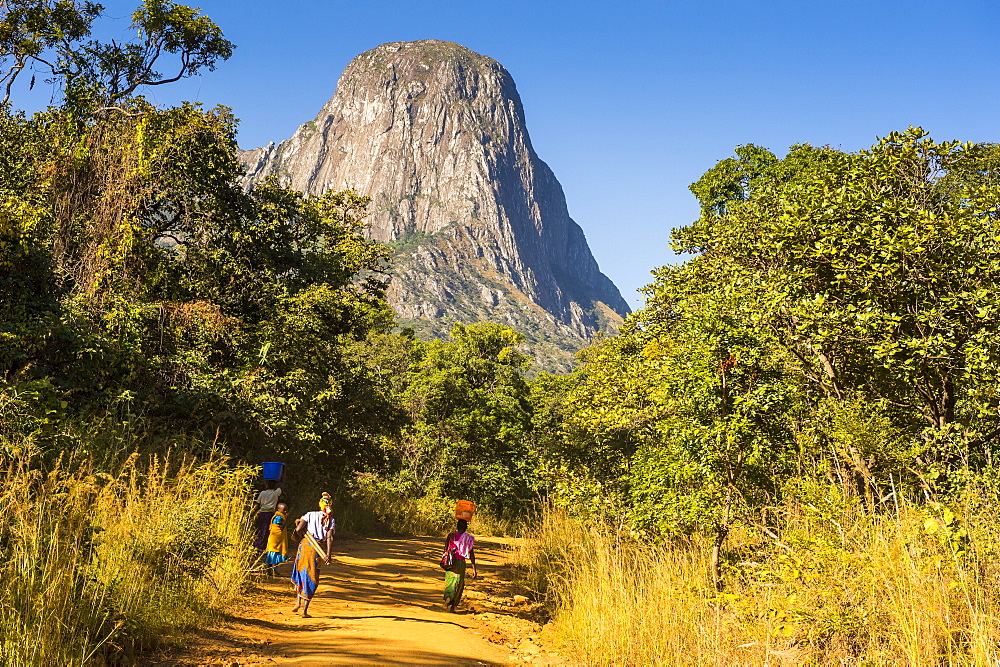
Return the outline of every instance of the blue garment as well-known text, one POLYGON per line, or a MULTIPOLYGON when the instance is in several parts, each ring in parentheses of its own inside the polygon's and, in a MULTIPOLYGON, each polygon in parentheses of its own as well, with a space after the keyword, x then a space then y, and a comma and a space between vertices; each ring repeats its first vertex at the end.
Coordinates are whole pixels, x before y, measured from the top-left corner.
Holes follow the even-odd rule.
POLYGON ((295 586, 299 596, 308 600, 312 598, 318 586, 322 561, 319 553, 314 546, 311 540, 303 539, 299 545, 291 576, 291 580, 295 586))
POLYGON ((281 554, 277 552, 273 551, 269 551, 265 553, 264 560, 264 564, 271 566, 277 565, 288 561, 289 559, 285 557, 281 554))

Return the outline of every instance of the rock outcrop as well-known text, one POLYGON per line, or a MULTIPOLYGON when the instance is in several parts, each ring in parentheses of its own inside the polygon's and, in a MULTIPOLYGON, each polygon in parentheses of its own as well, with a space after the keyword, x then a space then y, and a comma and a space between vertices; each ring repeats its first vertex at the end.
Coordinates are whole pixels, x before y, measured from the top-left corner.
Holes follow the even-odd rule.
POLYGON ((442 336, 455 321, 489 320, 507 323, 526 334, 535 357, 550 370, 569 368, 574 353, 601 331, 613 331, 630 309, 611 280, 601 273, 580 227, 570 218, 562 189, 549 167, 537 157, 528 138, 522 106, 513 79, 499 63, 457 44, 434 40, 385 44, 357 56, 342 74, 335 94, 312 121, 305 123, 286 141, 242 153, 250 184, 274 173, 284 185, 312 194, 349 188, 372 197, 366 233, 397 248, 389 298, 403 322, 425 336, 442 336))

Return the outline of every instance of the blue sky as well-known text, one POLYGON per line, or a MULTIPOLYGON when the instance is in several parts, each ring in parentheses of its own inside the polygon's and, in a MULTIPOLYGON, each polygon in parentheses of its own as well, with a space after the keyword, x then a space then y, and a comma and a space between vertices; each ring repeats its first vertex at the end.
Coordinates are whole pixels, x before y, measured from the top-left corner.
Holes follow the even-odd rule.
MULTIPOLYGON (((636 289, 648 283, 652 268, 679 260, 668 247, 669 229, 694 220, 698 208, 686 187, 738 144, 756 143, 781 152, 794 143, 828 144, 848 150, 863 148, 893 130, 920 124, 938 139, 1000 141, 1000 40, 1000 4, 994 2, 841 0, 601 2, 552 0, 312 1, 191 0, 218 23, 238 48, 230 61, 189 81, 147 91, 150 98, 166 105, 186 98, 229 105, 242 120, 239 140, 244 149, 287 138, 299 124, 312 118, 334 91, 340 72, 354 56, 383 42, 432 38, 458 42, 499 61, 511 72, 521 94, 534 147, 563 183, 571 214, 584 229, 598 262, 634 307, 642 305, 636 289)), ((120 18, 112 33, 127 38, 128 16, 136 2, 105 0, 108 16, 120 18)))

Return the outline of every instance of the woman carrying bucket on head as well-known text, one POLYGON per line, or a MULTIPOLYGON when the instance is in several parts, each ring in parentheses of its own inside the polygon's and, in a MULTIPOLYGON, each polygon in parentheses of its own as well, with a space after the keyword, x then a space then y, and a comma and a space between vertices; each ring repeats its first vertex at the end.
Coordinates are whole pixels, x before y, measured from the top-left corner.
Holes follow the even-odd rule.
POLYGON ((297 521, 295 531, 300 540, 290 579, 296 587, 296 603, 292 611, 301 611, 301 617, 307 618, 309 605, 318 586, 321 566, 330 562, 333 540, 335 533, 335 521, 332 515, 331 499, 330 494, 324 492, 319 502, 320 510, 308 512, 297 521))
POLYGON ((278 484, 281 474, 282 463, 263 463, 263 474, 265 481, 266 489, 260 492, 254 502, 257 511, 254 522, 255 534, 254 545, 258 552, 263 553, 267 546, 271 523, 282 491, 278 484))
POLYGON ((444 602, 445 607, 455 611, 464 591, 467 561, 472 563, 472 578, 477 577, 477 571, 474 548, 475 537, 467 532, 468 520, 472 518, 475 510, 475 505, 469 501, 458 501, 456 508, 456 516, 457 520, 456 531, 449 534, 445 543, 445 552, 442 558, 442 566, 446 568, 445 579, 444 602))

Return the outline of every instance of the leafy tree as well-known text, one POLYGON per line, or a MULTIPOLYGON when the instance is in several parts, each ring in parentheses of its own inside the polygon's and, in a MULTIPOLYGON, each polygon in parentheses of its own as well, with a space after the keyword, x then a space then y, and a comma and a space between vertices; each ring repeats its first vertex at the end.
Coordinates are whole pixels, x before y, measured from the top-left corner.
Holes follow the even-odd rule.
MULTIPOLYGON (((65 49, 89 36, 93 20, 102 12, 102 7, 96 3, 65 0, 53 2, 45 0, 3 0, 0 4, 2 15, 0 22, 0 68, 0 84, 4 85, 5 93, 2 104, 10 102, 13 85, 26 67, 36 62, 44 64, 40 58, 52 49, 59 48, 65 49)), ((33 74, 30 86, 34 86, 35 80, 33 74)))
POLYGON ((129 98, 140 87, 166 84, 214 67, 218 61, 229 59, 235 46, 223 37, 221 29, 198 10, 166 0, 145 0, 132 15, 132 27, 137 33, 136 41, 103 43, 89 38, 95 21, 105 9, 98 3, 75 0, 3 0, 0 24, 0 68, 0 83, 5 86, 4 104, 10 101, 13 84, 28 66, 47 72, 52 82, 58 84, 68 106, 91 112, 112 110, 112 105, 129 98), (163 75, 158 69, 169 55, 176 59, 171 72, 163 75))
POLYGON ((658 269, 646 307, 628 318, 620 335, 585 352, 579 382, 564 399, 562 436, 577 446, 581 462, 593 450, 592 480, 629 498, 636 529, 658 535, 699 530, 712 532, 718 584, 718 554, 732 524, 760 522, 793 476, 838 473, 846 486, 864 494, 872 511, 888 487, 904 482, 921 483, 962 466, 991 465, 998 433, 998 298, 993 287, 1000 277, 1000 236, 997 229, 998 148, 990 145, 935 142, 913 127, 856 154, 804 145, 792 147, 784 159, 756 146, 739 147, 736 157, 720 162, 691 187, 703 206, 700 219, 674 233, 674 249, 698 255, 680 266, 658 269))
POLYGON ((535 445, 541 459, 541 469, 549 499, 579 515, 605 517, 621 515, 629 505, 628 477, 636 449, 649 432, 650 406, 646 400, 648 386, 638 368, 637 345, 634 338, 620 335, 602 341, 580 353, 583 365, 572 374, 564 376, 541 374, 531 383, 532 421, 535 445))
MULTIPOLYGON (((998 148, 992 145, 933 141, 919 128, 891 134, 871 148, 855 154, 807 146, 794 146, 782 161, 754 146, 741 149, 736 159, 721 162, 692 187, 704 206, 701 219, 678 234, 675 248, 730 262, 738 272, 773 296, 774 308, 767 324, 809 392, 842 401, 863 395, 883 408, 895 429, 921 435, 927 449, 915 462, 927 464, 942 458, 963 463, 992 460, 992 444, 999 433, 997 419, 997 296, 994 287, 1000 277, 1000 235, 997 228, 998 148)), ((847 456, 864 478, 876 460, 847 456)))
POLYGON ((728 268, 699 257, 679 267, 659 269, 656 282, 647 289, 648 305, 629 319, 618 338, 585 356, 580 403, 569 420, 596 435, 616 430, 630 432, 636 445, 620 475, 629 496, 633 527, 650 535, 685 534, 701 528, 713 533, 713 576, 718 587, 720 550, 734 523, 758 523, 761 511, 775 502, 784 478, 793 470, 790 461, 793 442, 786 417, 794 391, 782 371, 781 358, 759 320, 762 305, 753 288, 730 275, 732 281, 721 280, 728 268))
POLYGON ((630 481, 639 525, 653 525, 662 532, 688 531, 698 527, 710 528, 714 535, 712 563, 716 586, 720 586, 719 553, 734 523, 754 523, 761 519, 761 510, 775 503, 781 484, 793 468, 789 465, 792 441, 787 419, 794 389, 783 372, 782 360, 758 318, 767 309, 752 285, 743 284, 735 275, 730 281, 712 282, 726 274, 726 269, 695 260, 679 270, 661 269, 649 292, 648 308, 634 322, 642 329, 644 377, 650 382, 649 400, 661 411, 654 425, 656 436, 637 451, 630 481))
POLYGON ((411 369, 403 399, 413 425, 404 432, 403 456, 427 488, 437 483, 447 495, 468 497, 499 512, 516 512, 518 500, 530 498, 536 486, 537 458, 530 446, 531 410, 528 385, 523 375, 530 360, 518 350, 524 337, 504 325, 483 322, 469 325, 455 324, 451 341, 433 341, 425 343, 411 369))
POLYGON ((0 156, 0 335, 0 375, 13 388, 51 382, 66 409, 84 420, 101 420, 108 412, 136 422, 149 443, 187 434, 202 442, 221 440, 235 453, 251 458, 277 455, 317 462, 332 477, 379 458, 371 443, 399 428, 400 410, 392 405, 387 381, 366 366, 357 346, 394 325, 379 276, 388 256, 388 249, 361 236, 367 199, 348 191, 311 199, 268 182, 247 193, 241 185, 233 115, 223 107, 207 111, 191 104, 159 109, 135 95, 139 88, 172 80, 154 71, 168 54, 179 59, 178 76, 187 76, 228 56, 232 49, 213 22, 187 6, 148 0, 132 16, 139 36, 136 42, 103 44, 86 38, 100 6, 68 2, 9 2, 0 37, 9 59, 48 64, 65 94, 61 104, 30 117, 9 111, 0 115, 0 144, 13 149, 0 156))

